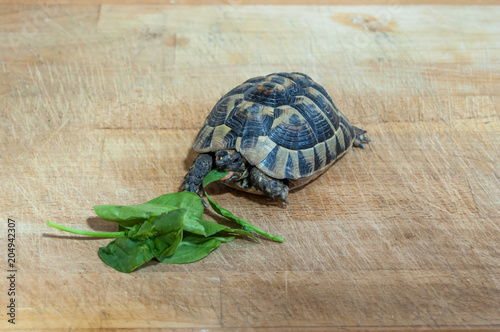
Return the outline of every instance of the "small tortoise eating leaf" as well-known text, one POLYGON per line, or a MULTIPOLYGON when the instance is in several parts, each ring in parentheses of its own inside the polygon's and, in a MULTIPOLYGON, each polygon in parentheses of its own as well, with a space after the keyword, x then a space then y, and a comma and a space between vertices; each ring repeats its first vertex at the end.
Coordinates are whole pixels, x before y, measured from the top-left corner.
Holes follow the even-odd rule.
POLYGON ((182 190, 202 194, 202 180, 214 166, 221 171, 229 171, 228 176, 221 181, 225 184, 240 190, 263 195, 286 202, 289 190, 302 186, 319 176, 348 150, 352 146, 364 148, 363 143, 371 140, 363 135, 367 132, 351 125, 346 117, 335 106, 327 92, 307 75, 296 72, 292 73, 277 73, 250 79, 230 91, 219 100, 208 116, 193 145, 193 150, 200 154, 195 160, 184 179, 182 190))

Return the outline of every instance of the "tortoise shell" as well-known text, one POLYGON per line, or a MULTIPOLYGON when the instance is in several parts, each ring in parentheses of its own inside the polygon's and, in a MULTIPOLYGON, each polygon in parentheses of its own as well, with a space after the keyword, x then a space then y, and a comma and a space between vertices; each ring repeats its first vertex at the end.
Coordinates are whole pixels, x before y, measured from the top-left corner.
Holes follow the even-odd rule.
POLYGON ((355 131, 347 119, 335 106, 332 100, 323 87, 316 83, 307 74, 295 73, 277 73, 250 79, 230 91, 219 100, 208 116, 193 145, 193 151, 200 153, 213 152, 221 150, 235 149, 252 165, 254 165, 267 175, 277 179, 298 179, 312 177, 325 170, 351 146, 355 137, 355 131))

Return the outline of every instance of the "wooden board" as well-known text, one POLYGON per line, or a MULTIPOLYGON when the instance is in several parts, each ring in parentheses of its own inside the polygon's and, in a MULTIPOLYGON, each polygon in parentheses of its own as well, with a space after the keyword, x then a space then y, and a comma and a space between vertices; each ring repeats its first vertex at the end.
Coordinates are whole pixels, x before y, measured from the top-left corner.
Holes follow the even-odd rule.
MULTIPOLYGON (((6 314, 0 321, 2 330, 173 329, 180 331, 319 331, 343 329, 500 329, 500 120, 500 43, 499 6, 209 6, 69 5, 0 5, 0 112, 1 116, 0 179, 3 184, 0 267, 7 271, 7 218, 16 221, 16 325, 8 324, 6 314), (248 78, 277 71, 302 71, 323 85, 352 123, 368 130, 373 141, 366 150, 354 149, 315 182, 289 195, 290 205, 285 207, 265 199, 214 185, 213 197, 223 206, 262 228, 286 238, 285 244, 239 240, 223 245, 201 262, 185 265, 150 264, 129 275, 116 272, 101 262, 96 251, 110 240, 71 238, 45 226, 47 219, 81 229, 114 230, 114 226, 95 218, 93 204, 135 204, 178 189, 194 155, 189 149, 205 117, 221 95, 248 78)), ((2 277, 0 302, 5 312, 8 301, 6 271, 2 277)))

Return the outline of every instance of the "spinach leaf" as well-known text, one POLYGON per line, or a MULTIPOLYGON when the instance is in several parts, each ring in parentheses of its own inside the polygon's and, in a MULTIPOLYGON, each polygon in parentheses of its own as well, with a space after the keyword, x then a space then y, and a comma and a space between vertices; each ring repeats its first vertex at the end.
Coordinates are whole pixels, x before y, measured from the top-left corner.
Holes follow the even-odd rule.
MULTIPOLYGON (((237 223, 243 226, 243 230, 252 231, 270 239, 281 243, 285 241, 283 238, 266 232, 260 229, 246 221, 240 218, 236 217, 229 211, 220 206, 219 204, 213 201, 209 195, 208 195, 205 190, 205 194, 210 204, 216 213, 220 214, 228 219, 237 223)), ((205 177, 203 181, 203 186, 204 188, 209 184, 218 180, 226 176, 229 172, 220 172, 216 169, 212 169, 205 177)))
MULTIPOLYGON (((91 236, 117 238, 106 246, 98 249, 99 256, 106 264, 121 272, 128 273, 152 259, 157 258, 160 262, 169 263, 188 263, 200 260, 205 257, 222 243, 233 241, 236 235, 248 236, 258 241, 250 232, 255 232, 278 242, 283 242, 282 238, 265 232, 242 219, 238 218, 212 200, 210 196, 206 195, 213 209, 219 214, 242 225, 243 229, 233 229, 223 225, 202 219, 204 208, 201 198, 192 192, 179 192, 160 196, 142 204, 126 206, 112 205, 100 205, 94 206, 94 210, 101 219, 118 223, 120 232, 97 232, 77 230, 48 221, 48 226, 72 233, 91 236)), ((226 176, 227 172, 223 173, 213 170, 203 179, 203 187, 226 176)))
POLYGON ((240 229, 232 229, 223 225, 213 222, 205 220, 199 220, 200 224, 204 226, 205 232, 204 236, 211 236, 217 233, 222 232, 230 233, 250 237, 256 241, 259 242, 252 234, 244 230, 240 229))
POLYGON ((75 234, 88 236, 95 237, 112 238, 116 238, 121 237, 125 235, 125 231, 113 232, 101 232, 89 231, 79 230, 71 228, 55 223, 51 221, 47 221, 47 226, 64 231, 75 234))
POLYGON ((99 255, 106 264, 121 272, 128 273, 150 260, 154 257, 169 256, 173 255, 181 242, 183 237, 183 230, 184 222, 189 210, 183 208, 170 211, 159 215, 150 215, 148 219, 141 224, 136 224, 126 232, 124 237, 119 237, 104 247, 99 248, 99 255))
POLYGON ((183 239, 181 243, 173 255, 169 256, 165 255, 157 258, 161 263, 178 264, 182 264, 194 262, 206 257, 209 253, 215 249, 223 242, 229 242, 234 240, 235 236, 217 236, 205 237, 193 234, 187 234, 183 239))
POLYGON ((162 263, 181 264, 195 262, 207 256, 212 251, 218 247, 223 242, 229 242, 235 239, 235 235, 248 236, 259 242, 252 234, 241 229, 234 229, 206 220, 199 220, 200 224, 204 227, 206 235, 202 236, 185 232, 182 242, 172 256, 168 256, 166 255, 158 258, 162 263))
POLYGON ((188 211, 185 220, 184 229, 195 234, 204 235, 204 228, 199 222, 203 215, 204 207, 201 199, 197 194, 190 192, 181 192, 162 195, 142 204, 125 206, 117 205, 98 205, 93 207, 96 213, 102 220, 118 223, 121 227, 130 228, 136 224, 141 223, 147 219, 150 215, 158 215, 181 208, 186 208, 188 211))

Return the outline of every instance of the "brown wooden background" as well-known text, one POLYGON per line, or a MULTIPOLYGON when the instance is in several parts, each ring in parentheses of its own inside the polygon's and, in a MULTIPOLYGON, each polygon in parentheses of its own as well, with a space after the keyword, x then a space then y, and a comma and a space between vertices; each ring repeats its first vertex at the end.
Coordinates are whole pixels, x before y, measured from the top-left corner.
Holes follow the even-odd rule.
MULTIPOLYGON (((0 0, 0 179, 2 183, 0 267, 7 270, 7 217, 17 221, 17 330, 67 331, 101 329, 140 330, 170 328, 180 331, 318 331, 344 329, 500 329, 500 146, 499 97, 500 63, 500 7, 471 5, 465 0, 452 7, 449 0, 429 7, 425 1, 365 2, 314 1, 311 5, 265 5, 263 0, 240 6, 240 1, 214 1, 204 7, 200 1, 175 1, 143 6, 136 1, 48 2, 26 1, 22 4, 0 0), (373 141, 366 150, 351 150, 340 162, 312 184, 290 195, 288 207, 226 188, 211 188, 216 200, 236 214, 269 231, 286 237, 285 244, 239 240, 223 245, 204 260, 188 265, 151 264, 127 276, 102 264, 96 250, 110 240, 72 238, 45 226, 46 219, 83 229, 114 230, 113 226, 94 217, 93 204, 136 204, 165 193, 177 191, 194 154, 189 149, 206 115, 221 95, 247 78, 279 71, 302 71, 321 83, 353 123, 368 130, 373 141)), ((8 303, 4 273, 0 299, 3 311, 8 303)), ((2 314, 0 329, 13 329, 2 314)))

